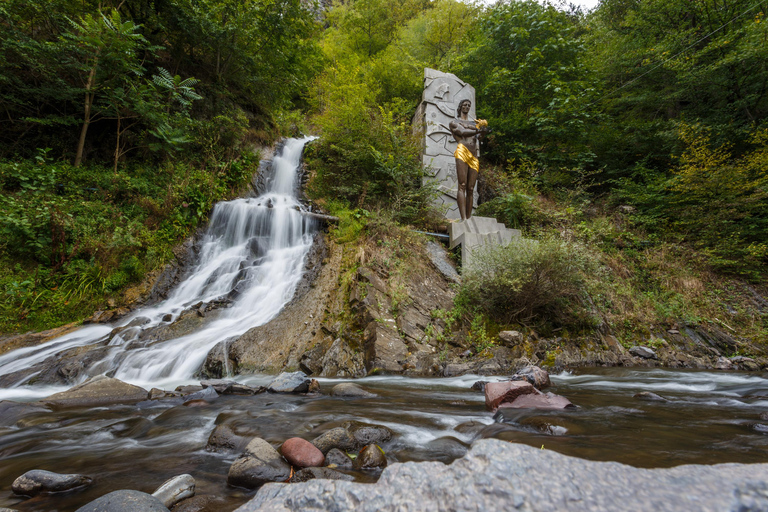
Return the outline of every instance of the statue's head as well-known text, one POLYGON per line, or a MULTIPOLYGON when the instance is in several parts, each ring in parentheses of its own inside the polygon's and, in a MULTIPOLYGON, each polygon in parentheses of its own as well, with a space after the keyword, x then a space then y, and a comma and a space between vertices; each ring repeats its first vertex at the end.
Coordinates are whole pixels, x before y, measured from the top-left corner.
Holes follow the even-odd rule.
POLYGON ((467 110, 467 114, 469 111, 469 107, 471 107, 471 101, 468 99, 464 99, 459 102, 457 109, 457 117, 461 117, 461 115, 464 111, 464 107, 466 104, 467 110))

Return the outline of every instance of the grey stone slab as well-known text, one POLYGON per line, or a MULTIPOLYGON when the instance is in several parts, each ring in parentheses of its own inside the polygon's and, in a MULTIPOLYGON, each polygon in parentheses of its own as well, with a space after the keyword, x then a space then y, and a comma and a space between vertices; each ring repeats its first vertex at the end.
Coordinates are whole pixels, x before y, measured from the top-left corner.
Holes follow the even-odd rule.
POLYGON ((475 443, 467 455, 449 465, 436 462, 393 464, 384 470, 378 483, 372 484, 324 480, 317 480, 296 484, 268 484, 261 488, 255 497, 235 512, 283 512, 294 511, 317 512, 372 512, 393 511, 404 512, 543 511, 595 512, 599 511, 724 512, 768 511, 768 464, 746 464, 688 465, 665 469, 641 469, 613 462, 594 462, 567 456, 548 450, 496 440, 482 440, 475 443))

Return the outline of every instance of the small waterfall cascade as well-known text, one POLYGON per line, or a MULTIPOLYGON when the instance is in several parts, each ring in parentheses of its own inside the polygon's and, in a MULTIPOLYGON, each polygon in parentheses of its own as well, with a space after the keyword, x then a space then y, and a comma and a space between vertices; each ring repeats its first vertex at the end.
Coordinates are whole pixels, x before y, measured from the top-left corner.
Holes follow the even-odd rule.
MULTIPOLYGON (((211 349, 221 341, 229 340, 271 320, 293 296, 301 277, 306 256, 311 246, 315 228, 313 219, 302 214, 303 208, 296 196, 299 188, 297 172, 304 146, 312 138, 288 139, 274 159, 263 195, 218 203, 213 210, 207 231, 200 243, 197 264, 163 302, 137 310, 114 325, 91 325, 38 346, 15 350, 0 357, 0 376, 30 368, 63 351, 79 346, 106 345, 105 355, 88 369, 89 376, 105 373, 133 384, 158 386, 169 385, 191 379, 201 366, 211 349), (154 336, 158 328, 173 323, 183 312, 200 303, 218 302, 227 305, 197 331, 171 339, 154 336)), ((20 386, 32 378, 34 374, 26 376, 13 386, 20 386)))

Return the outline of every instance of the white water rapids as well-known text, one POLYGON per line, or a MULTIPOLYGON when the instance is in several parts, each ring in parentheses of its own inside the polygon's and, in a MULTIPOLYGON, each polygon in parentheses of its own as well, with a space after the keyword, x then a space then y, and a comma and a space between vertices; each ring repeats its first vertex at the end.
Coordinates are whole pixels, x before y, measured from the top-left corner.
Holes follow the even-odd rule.
MULTIPOLYGON (((161 387, 189 381, 200 368, 209 352, 217 343, 239 335, 272 319, 292 297, 301 278, 305 258, 312 244, 312 220, 301 214, 301 205, 296 198, 298 169, 304 146, 311 138, 288 140, 272 163, 272 175, 262 196, 218 203, 214 208, 207 232, 200 244, 197 265, 163 302, 137 310, 114 325, 88 326, 35 347, 22 348, 0 356, 0 376, 32 367, 65 350, 80 346, 103 343, 115 328, 126 327, 108 341, 108 354, 89 369, 87 377, 107 373, 117 378, 137 385, 161 387), (205 303, 226 297, 232 298, 232 303, 201 329, 178 338, 154 342, 151 337, 140 337, 148 329, 175 321, 183 311, 200 302, 205 303)), ((31 390, 9 389, 0 394, 13 396, 37 394, 31 390)), ((14 388, 25 384, 33 375, 14 383, 14 388)), ((49 393, 49 389, 39 389, 41 395, 49 393)))

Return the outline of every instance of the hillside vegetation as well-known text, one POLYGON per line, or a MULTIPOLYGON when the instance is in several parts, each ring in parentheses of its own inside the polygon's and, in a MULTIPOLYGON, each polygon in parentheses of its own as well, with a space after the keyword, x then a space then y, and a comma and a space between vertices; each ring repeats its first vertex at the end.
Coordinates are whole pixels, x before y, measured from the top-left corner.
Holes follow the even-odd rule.
POLYGON ((212 202, 235 192, 255 167, 250 147, 282 135, 311 131, 322 136, 307 152, 311 199, 344 220, 335 234, 340 241, 358 243, 372 219, 439 230, 440 214, 430 209, 432 189, 420 186, 419 141, 413 139, 410 122, 421 95, 424 66, 452 72, 477 88, 477 113, 493 128, 483 146, 480 213, 521 229, 532 242, 483 257, 483 271, 466 275, 453 313, 467 331, 494 333, 511 325, 547 334, 611 333, 627 344, 687 323, 710 323, 737 337, 768 343, 766 268, 768 261, 768 29, 764 18, 768 4, 743 0, 603 0, 592 13, 533 1, 503 1, 490 5, 444 0, 354 0, 323 7, 287 0, 256 2, 174 0, 101 4, 57 0, 56 10, 41 2, 9 2, 0 11, 3 129, 0 138, 2 205, 3 331, 41 328, 79 317, 168 259, 171 247, 207 215, 212 202))

